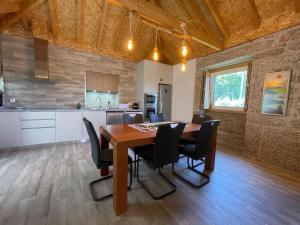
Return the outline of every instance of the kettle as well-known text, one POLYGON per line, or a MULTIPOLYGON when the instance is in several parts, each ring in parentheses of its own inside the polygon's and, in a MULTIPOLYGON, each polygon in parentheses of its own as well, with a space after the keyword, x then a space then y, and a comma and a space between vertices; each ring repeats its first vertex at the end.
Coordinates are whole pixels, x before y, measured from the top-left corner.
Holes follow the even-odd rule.
POLYGON ((132 106, 133 109, 139 109, 139 105, 138 102, 134 102, 132 106))

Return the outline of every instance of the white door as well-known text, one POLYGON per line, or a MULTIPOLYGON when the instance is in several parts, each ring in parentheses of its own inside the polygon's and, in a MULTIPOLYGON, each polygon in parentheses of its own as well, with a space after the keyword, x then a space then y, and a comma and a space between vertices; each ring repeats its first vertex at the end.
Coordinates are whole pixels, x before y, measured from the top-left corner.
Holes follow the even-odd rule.
POLYGON ((22 144, 21 119, 21 113, 19 112, 0 112, 0 148, 4 148, 20 146, 22 144))
MULTIPOLYGON (((99 138, 99 130, 100 126, 102 126, 106 124, 106 112, 104 111, 86 111, 84 112, 83 113, 83 117, 87 118, 88 120, 92 122, 95 130, 99 138)), ((83 138, 85 139, 89 139, 86 129, 86 128, 83 122, 82 121, 83 131, 83 138)))
POLYGON ((56 112, 56 142, 73 141, 82 139, 82 112, 56 112))

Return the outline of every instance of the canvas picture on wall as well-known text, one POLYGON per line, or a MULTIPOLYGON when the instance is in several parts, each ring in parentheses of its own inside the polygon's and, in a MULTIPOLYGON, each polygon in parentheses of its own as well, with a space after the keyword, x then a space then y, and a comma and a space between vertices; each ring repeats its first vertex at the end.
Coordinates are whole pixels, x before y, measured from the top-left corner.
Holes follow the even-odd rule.
POLYGON ((290 77, 291 72, 289 71, 281 71, 283 72, 279 72, 267 73, 265 76, 263 92, 262 107, 262 114, 279 115, 286 115, 287 106, 289 89, 290 77))

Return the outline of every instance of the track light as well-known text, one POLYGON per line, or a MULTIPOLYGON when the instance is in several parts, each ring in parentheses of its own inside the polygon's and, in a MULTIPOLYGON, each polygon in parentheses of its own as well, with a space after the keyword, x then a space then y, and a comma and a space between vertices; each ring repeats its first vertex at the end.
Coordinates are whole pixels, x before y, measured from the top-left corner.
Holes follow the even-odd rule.
POLYGON ((128 50, 132 50, 133 48, 133 42, 132 27, 132 11, 130 12, 129 25, 129 31, 130 35, 127 46, 128 50))
POLYGON ((187 47, 186 41, 185 38, 182 40, 182 56, 185 57, 186 57, 188 52, 187 47))
POLYGON ((182 60, 181 70, 183 73, 186 69, 186 61, 184 57, 182 60))
POLYGON ((158 61, 159 59, 159 54, 157 44, 158 32, 157 28, 156 30, 155 45, 154 49, 153 56, 154 61, 158 61))

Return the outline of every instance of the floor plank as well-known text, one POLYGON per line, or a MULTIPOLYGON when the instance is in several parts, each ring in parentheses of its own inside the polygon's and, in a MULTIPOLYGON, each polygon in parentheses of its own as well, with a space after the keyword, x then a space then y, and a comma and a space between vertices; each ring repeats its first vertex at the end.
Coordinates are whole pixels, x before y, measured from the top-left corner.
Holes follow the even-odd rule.
MULTIPOLYGON (((16 150, 0 152, 0 225, 99 225, 109 225, 113 224, 132 225, 157 224, 188 225, 205 224, 210 225, 239 224, 243 225, 260 224, 276 224, 293 225, 300 224, 300 177, 265 166, 261 163, 231 152, 218 150, 215 170, 211 175, 211 182, 200 190, 193 189, 172 176, 169 167, 163 169, 164 173, 177 185, 177 192, 159 201, 153 201, 135 180, 128 196, 129 206, 128 212, 121 216, 115 216, 112 206, 112 198, 97 203, 92 200, 88 186, 89 182, 100 177, 90 157, 90 147, 88 143, 70 143, 36 147, 32 147, 22 150, 16 150)), ((144 162, 141 168, 142 179, 150 180, 149 184, 159 192, 165 190, 161 181, 157 181, 157 176, 144 162)), ((191 179, 198 181, 198 177, 185 170, 185 160, 181 160, 177 167, 179 171, 187 175, 191 179)), ((98 186, 98 193, 111 192, 111 180, 98 186)))

